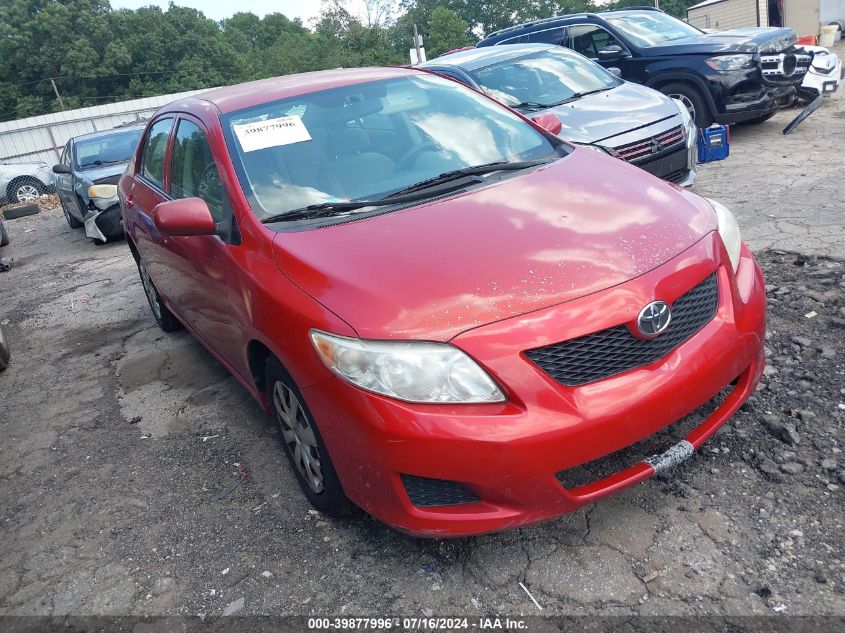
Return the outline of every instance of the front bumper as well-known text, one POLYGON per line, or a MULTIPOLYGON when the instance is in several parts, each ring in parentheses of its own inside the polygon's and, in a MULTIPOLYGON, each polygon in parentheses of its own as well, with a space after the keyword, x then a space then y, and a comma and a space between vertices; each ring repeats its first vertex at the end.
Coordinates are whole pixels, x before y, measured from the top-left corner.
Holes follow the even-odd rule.
POLYGON ((834 93, 839 87, 845 73, 845 71, 838 56, 832 53, 824 59, 829 65, 825 68, 819 68, 812 66, 802 82, 802 88, 816 91, 823 95, 828 95, 834 93))
POLYGON ((110 205, 103 203, 97 204, 100 200, 89 202, 89 206, 83 220, 86 236, 104 242, 122 237, 124 233, 123 228, 123 220, 120 206, 116 201, 110 205))
POLYGON ((569 489, 564 487, 556 474, 596 460, 647 438, 703 405, 727 386, 736 383, 726 400, 685 438, 691 448, 697 448, 731 416, 756 387, 764 366, 765 303, 763 273, 745 246, 735 276, 721 241, 715 232, 665 265, 619 286, 568 303, 465 332, 451 341, 476 359, 507 392, 508 402, 488 405, 412 405, 365 392, 335 377, 309 387, 302 392, 319 426, 345 491, 352 501, 377 518, 401 530, 426 537, 459 536, 495 531, 542 521, 573 510, 644 479, 680 453, 677 449, 660 460, 636 463, 605 478, 569 489), (673 301, 715 270, 720 284, 717 313, 699 332, 655 363, 578 387, 563 387, 529 361, 522 351, 629 322, 642 306, 658 297, 673 301), (431 507, 414 506, 402 478, 409 477, 454 481, 478 501, 431 507))

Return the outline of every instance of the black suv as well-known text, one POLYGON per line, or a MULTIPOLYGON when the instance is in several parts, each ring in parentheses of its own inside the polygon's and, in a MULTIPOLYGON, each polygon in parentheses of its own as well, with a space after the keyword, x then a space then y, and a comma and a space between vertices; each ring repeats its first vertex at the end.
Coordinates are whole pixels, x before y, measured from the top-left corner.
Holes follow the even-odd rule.
POLYGON ((812 55, 795 46, 795 32, 786 28, 747 28, 708 34, 655 8, 641 8, 560 16, 526 23, 496 32, 478 43, 478 47, 531 42, 564 45, 607 67, 618 67, 624 79, 654 88, 685 103, 700 129, 714 123, 760 123, 771 117, 780 107, 791 105, 812 60, 812 55))

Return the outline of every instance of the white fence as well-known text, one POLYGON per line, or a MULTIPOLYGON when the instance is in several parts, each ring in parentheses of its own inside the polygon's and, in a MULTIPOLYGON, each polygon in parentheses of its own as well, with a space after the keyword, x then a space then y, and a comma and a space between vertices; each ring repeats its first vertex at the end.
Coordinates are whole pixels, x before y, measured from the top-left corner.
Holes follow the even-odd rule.
POLYGON ((162 106, 172 101, 202 92, 198 90, 132 100, 53 113, 0 123, 0 162, 13 163, 43 161, 50 165, 57 163, 63 147, 68 139, 80 135, 112 128, 146 118, 162 106))

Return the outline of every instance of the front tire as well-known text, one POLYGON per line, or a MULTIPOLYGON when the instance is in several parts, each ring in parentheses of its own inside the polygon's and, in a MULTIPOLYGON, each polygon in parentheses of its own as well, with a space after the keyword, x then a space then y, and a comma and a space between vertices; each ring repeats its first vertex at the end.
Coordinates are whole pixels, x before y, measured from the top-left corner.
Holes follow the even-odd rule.
POLYGON ((686 106, 695 122, 697 128, 702 129, 706 128, 714 123, 714 119, 704 98, 697 88, 687 83, 675 82, 660 87, 660 92, 669 97, 679 100, 686 106))
POLYGON ((8 366, 10 359, 10 348, 6 340, 1 325, 0 327, 0 371, 5 370, 8 366))
POLYGON ((60 198, 60 204, 65 218, 68 224, 71 229, 77 229, 83 226, 83 223, 72 215, 70 213, 67 209, 63 201, 62 202, 60 198))
POLYGON ((138 267, 143 289, 148 300, 151 310, 156 321, 160 328, 166 332, 172 332, 181 328, 182 324, 176 317, 164 304, 150 277, 142 258, 137 260, 138 267))
POLYGON ((303 492, 313 506, 329 516, 336 517, 348 514, 352 506, 345 494, 316 424, 299 390, 288 373, 275 358, 270 357, 265 364, 265 381, 268 397, 272 405, 275 418, 280 430, 282 443, 292 469, 303 492))

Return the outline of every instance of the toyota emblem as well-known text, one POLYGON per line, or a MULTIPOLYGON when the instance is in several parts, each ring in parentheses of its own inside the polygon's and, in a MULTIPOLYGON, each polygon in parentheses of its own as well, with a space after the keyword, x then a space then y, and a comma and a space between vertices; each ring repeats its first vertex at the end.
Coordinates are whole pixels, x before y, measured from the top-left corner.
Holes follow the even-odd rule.
POLYGON ((655 301, 646 305, 640 312, 637 321, 637 327, 641 335, 648 338, 654 337, 665 331, 671 320, 671 311, 669 305, 663 301, 655 301))

